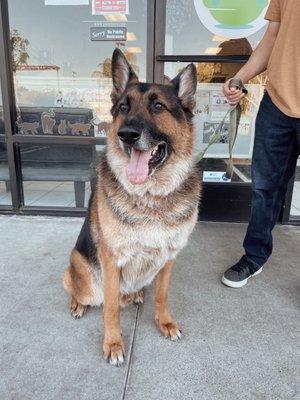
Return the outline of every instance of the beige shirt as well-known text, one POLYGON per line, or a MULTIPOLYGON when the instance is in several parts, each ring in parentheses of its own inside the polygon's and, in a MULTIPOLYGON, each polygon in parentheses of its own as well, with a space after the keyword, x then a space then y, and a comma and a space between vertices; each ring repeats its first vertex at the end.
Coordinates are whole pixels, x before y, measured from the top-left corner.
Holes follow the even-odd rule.
POLYGON ((267 90, 274 104, 284 113, 289 116, 300 118, 300 0, 271 0, 268 10, 266 14, 265 18, 270 21, 280 22, 280 28, 268 63, 267 72, 269 78, 269 82, 267 86, 267 90))

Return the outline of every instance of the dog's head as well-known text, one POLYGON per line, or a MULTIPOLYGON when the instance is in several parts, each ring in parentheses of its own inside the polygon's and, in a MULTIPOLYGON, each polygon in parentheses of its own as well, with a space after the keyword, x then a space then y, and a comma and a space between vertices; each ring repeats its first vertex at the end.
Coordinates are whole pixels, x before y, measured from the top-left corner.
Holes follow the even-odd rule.
POLYGON ((141 83, 130 65, 120 50, 116 49, 113 54, 112 61, 112 68, 113 90, 111 96, 113 105, 111 110, 113 121, 108 137, 108 161, 117 178, 128 188, 138 185, 148 187, 159 184, 170 184, 171 176, 182 173, 190 167, 193 153, 194 139, 194 134, 192 122, 192 112, 195 102, 194 96, 196 89, 196 67, 191 63, 171 81, 164 85, 141 83))

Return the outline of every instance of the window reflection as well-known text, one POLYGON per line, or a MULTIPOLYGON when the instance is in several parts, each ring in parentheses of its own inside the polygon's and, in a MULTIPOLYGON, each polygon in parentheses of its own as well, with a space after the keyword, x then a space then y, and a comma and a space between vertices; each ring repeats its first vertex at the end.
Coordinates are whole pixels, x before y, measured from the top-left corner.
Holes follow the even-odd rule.
POLYGON ((121 48, 141 78, 146 79, 147 0, 130 0, 130 14, 117 14, 93 15, 91 2, 85 5, 51 6, 45 5, 45 0, 10 0, 9 7, 15 88, 18 114, 17 125, 20 134, 34 135, 105 136, 109 127, 110 120, 111 64, 111 56, 115 47, 121 48), (103 27, 109 29, 119 28, 126 33, 123 39, 104 41, 92 40, 92 29, 99 29, 103 27))
MULTIPOLYGON (((8 167, 7 152, 7 148, 5 143, 3 139, 4 138, 0 136, 0 205, 11 205, 11 197, 10 180, 8 167)), ((3 120, 1 117, 1 113, 0 115, 0 135, 2 134, 1 126, 4 126, 3 120)))
POLYGON ((290 213, 291 219, 295 219, 299 220, 300 218, 300 159, 298 159, 295 175, 295 179, 293 191, 291 209, 290 213))
POLYGON ((0 83, 0 205, 11 205, 10 183, 8 166, 7 155, 7 150, 4 138, 5 133, 4 126, 3 105, 2 101, 1 82, 0 83))
MULTIPOLYGON (((250 56, 264 34, 266 27, 263 17, 264 8, 268 5, 268 1, 261 2, 258 8, 252 11, 256 14, 260 14, 261 23, 254 30, 250 23, 242 25, 239 30, 231 28, 227 16, 216 10, 223 5, 218 1, 197 2, 193 0, 167 0, 166 21, 165 54, 172 55, 201 55, 236 56, 250 56), (238 31, 248 33, 246 37, 238 37, 238 31), (211 31, 206 27, 213 23, 211 31)), ((228 105, 222 91, 223 83, 237 74, 243 64, 237 62, 223 63, 196 63, 197 71, 197 86, 195 115, 194 119, 196 130, 196 151, 201 152, 207 145, 211 136, 228 109, 228 105)), ((240 122, 238 136, 234 150, 235 163, 233 181, 250 183, 251 179, 250 171, 252 150, 254 137, 254 126, 256 115, 266 82, 266 74, 262 74, 248 83, 249 92, 247 99, 242 102, 243 113, 240 122)), ((219 142, 210 147, 202 161, 202 170, 207 171, 225 171, 228 154, 228 121, 225 122, 219 142)), ((187 64, 181 63, 165 63, 165 75, 172 77, 187 64)), ((248 15, 251 21, 255 15, 248 15)))
POLYGON ((22 167, 22 172, 25 206, 50 206, 73 207, 83 208, 87 206, 91 190, 95 181, 97 160, 98 154, 94 145, 62 145, 22 144, 20 148, 22 167))
MULTIPOLYGON (((233 42, 233 46, 224 43, 229 39, 224 35, 213 33, 205 27, 199 18, 195 5, 194 0, 167 0, 166 19, 166 29, 165 54, 172 55, 212 55, 221 54, 222 50, 228 56, 232 50, 231 55, 236 54, 245 55, 249 54, 249 48, 254 49, 261 39, 266 29, 266 25, 259 29, 255 33, 250 34, 253 30, 250 29, 246 39, 231 39, 229 42, 239 40, 239 42, 233 42), (219 44, 223 43, 224 50, 219 44)), ((215 5, 211 8, 214 9, 219 1, 212 0, 215 5)), ((216 22, 215 31, 222 25, 216 22)), ((267 5, 267 1, 263 0, 263 5, 262 10, 267 5)), ((236 4, 241 3, 238 7, 243 7, 242 2, 233 2, 236 4)), ((203 6, 202 14, 204 15, 206 8, 203 6)), ((242 16, 246 13, 239 13, 242 16)), ((203 1, 198 0, 198 4, 203 1)), ((235 29, 236 33, 239 30, 235 29)), ((208 4, 207 0, 205 3, 208 4)))
MULTIPOLYGON (((228 104, 222 90, 223 83, 232 76, 231 73, 242 66, 241 64, 207 63, 195 63, 197 70, 197 77, 196 106, 194 110, 194 120, 196 131, 196 153, 200 153, 207 145, 211 137, 228 109, 228 104)), ((247 85, 248 91, 247 98, 241 102, 243 112, 241 117, 238 134, 234 149, 234 172, 233 181, 238 182, 251 183, 251 160, 254 137, 255 120, 259 105, 264 92, 264 87, 266 79, 264 75, 261 75, 247 85)), ((204 171, 226 171, 226 160, 228 157, 228 140, 229 118, 224 125, 220 140, 209 148, 204 158, 201 163, 204 171)), ((165 75, 172 78, 182 69, 188 64, 186 63, 165 63, 165 75)))

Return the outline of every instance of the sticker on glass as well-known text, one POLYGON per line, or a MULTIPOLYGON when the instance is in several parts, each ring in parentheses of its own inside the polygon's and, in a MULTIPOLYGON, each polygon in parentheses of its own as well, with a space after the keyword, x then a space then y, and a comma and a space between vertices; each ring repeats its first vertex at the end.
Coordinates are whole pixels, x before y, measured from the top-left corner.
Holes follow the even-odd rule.
POLYGON ((194 0, 194 3, 196 11, 200 20, 206 28, 214 34, 223 36, 227 38, 234 39, 247 37, 259 31, 268 21, 264 19, 270 0, 194 0))

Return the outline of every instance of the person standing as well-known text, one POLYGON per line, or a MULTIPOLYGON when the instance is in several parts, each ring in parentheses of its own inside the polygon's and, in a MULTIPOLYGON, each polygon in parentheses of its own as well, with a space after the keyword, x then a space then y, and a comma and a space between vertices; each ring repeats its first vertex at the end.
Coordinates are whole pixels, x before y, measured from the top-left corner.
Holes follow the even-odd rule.
MULTIPOLYGON (((271 0, 270 4, 265 17, 269 22, 266 33, 246 64, 242 67, 235 77, 240 78, 244 84, 257 75, 267 70, 268 84, 257 115, 255 129, 255 137, 252 161, 252 200, 250 220, 243 245, 245 252, 240 260, 223 274, 222 281, 225 285, 235 288, 243 287, 247 282, 249 278, 261 272, 263 266, 271 255, 273 246, 272 231, 278 218, 286 193, 289 180, 293 176, 300 151, 300 0, 271 0)), ((223 90, 229 104, 237 104, 244 95, 242 91, 234 88, 229 88, 229 79, 224 85, 223 90)))

